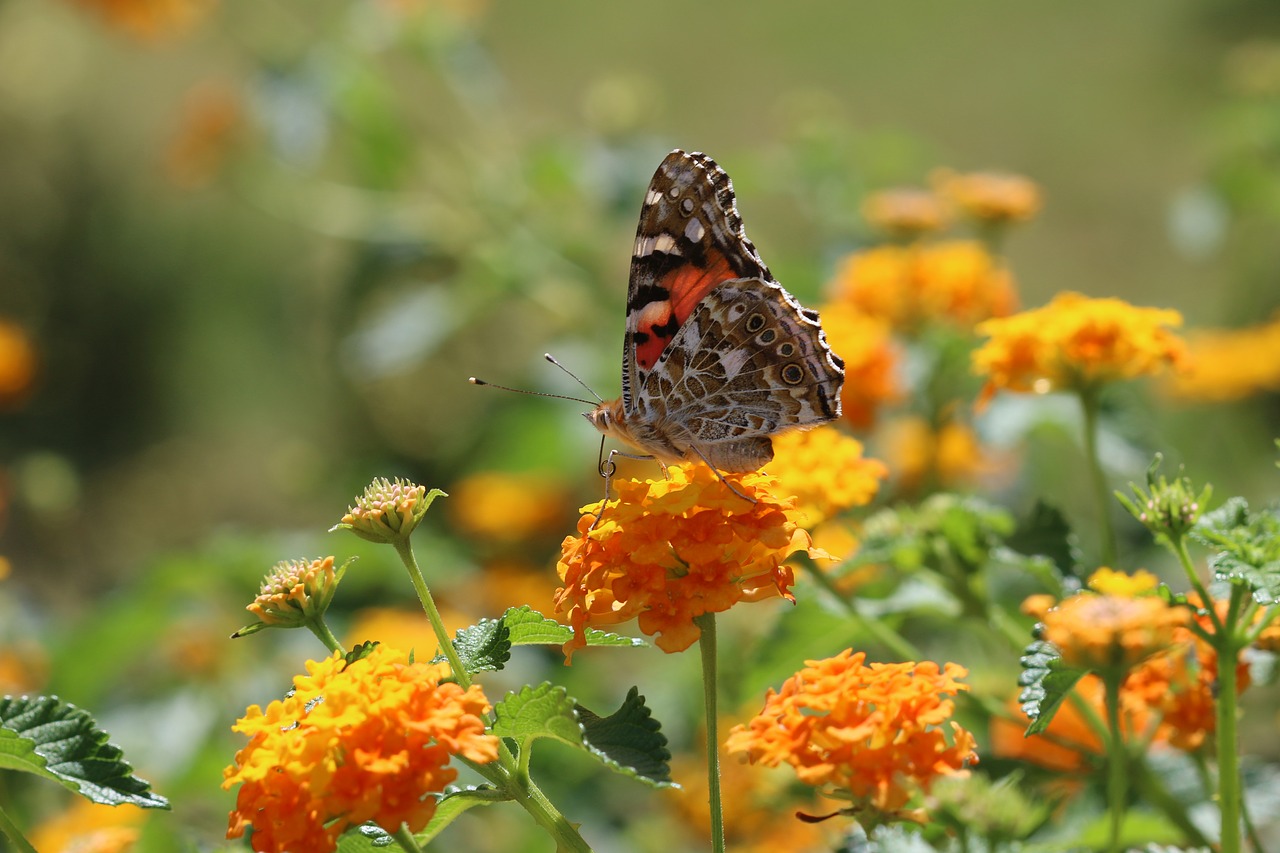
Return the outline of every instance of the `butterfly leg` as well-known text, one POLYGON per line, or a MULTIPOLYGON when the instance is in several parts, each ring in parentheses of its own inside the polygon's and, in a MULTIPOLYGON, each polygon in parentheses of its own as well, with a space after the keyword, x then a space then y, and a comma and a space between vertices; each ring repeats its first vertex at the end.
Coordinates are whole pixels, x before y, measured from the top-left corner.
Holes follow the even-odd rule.
MULTIPOLYGON (((656 458, 650 455, 630 454, 611 448, 607 457, 599 462, 598 471, 605 483, 604 496, 600 512, 596 517, 588 531, 594 530, 602 519, 610 496, 612 480, 616 473, 617 467, 614 457, 620 457, 638 460, 652 460, 656 458)), ((666 465, 661 460, 657 460, 662 467, 665 475, 666 471, 666 465)))
POLYGON ((716 475, 725 486, 736 495, 753 505, 759 502, 758 500, 745 494, 727 480, 718 468, 695 446, 689 446, 698 456, 716 475))

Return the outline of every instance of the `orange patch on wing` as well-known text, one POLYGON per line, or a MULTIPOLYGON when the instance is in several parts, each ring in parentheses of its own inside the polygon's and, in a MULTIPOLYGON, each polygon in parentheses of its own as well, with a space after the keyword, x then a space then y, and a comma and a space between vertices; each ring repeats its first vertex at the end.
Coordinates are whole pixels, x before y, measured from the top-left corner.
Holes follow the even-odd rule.
POLYGON ((690 264, 683 265, 671 271, 661 280, 661 284, 670 291, 674 316, 679 324, 683 324, 703 297, 718 285, 737 276, 724 255, 716 251, 708 252, 706 266, 700 267, 690 264))

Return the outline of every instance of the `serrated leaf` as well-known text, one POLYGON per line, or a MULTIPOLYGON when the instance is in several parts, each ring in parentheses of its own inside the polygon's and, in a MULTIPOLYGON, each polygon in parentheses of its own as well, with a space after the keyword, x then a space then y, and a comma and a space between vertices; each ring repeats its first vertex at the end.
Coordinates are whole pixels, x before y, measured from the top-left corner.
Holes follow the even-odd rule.
POLYGON ((577 707, 588 745, 616 770, 643 780, 658 787, 675 785, 670 776, 669 761, 671 757, 666 738, 660 731, 661 726, 652 716, 637 688, 632 687, 620 709, 608 717, 602 718, 582 706, 577 707))
POLYGON ((1242 583, 1250 587, 1256 600, 1267 605, 1280 601, 1280 515, 1274 507, 1258 512, 1250 512, 1247 502, 1243 498, 1236 497, 1226 500, 1223 506, 1203 516, 1189 535, 1197 541, 1219 551, 1209 558, 1209 565, 1215 572, 1217 579, 1234 583, 1242 583))
POLYGON ((1027 517, 1019 523, 1016 530, 1005 542, 1008 547, 1024 555, 1045 557, 1051 560, 1060 572, 1066 576, 1075 575, 1082 558, 1075 535, 1065 517, 1057 507, 1038 500, 1027 517))
POLYGON ((89 713, 54 697, 0 697, 0 767, 32 773, 57 782, 96 803, 111 805, 126 803, 145 808, 169 808, 168 800, 151 792, 149 783, 134 775, 121 750, 108 742, 108 734, 100 730, 89 713))
MULTIPOLYGON (((437 797, 437 809, 425 828, 413 836, 421 846, 432 840, 463 812, 477 805, 489 805, 511 799, 490 785, 451 787, 444 794, 437 797)), ((398 842, 386 829, 374 823, 367 823, 343 834, 339 839, 337 853, 377 853, 389 849, 398 849, 398 842)))
POLYGON ((674 785, 669 774, 667 741, 636 688, 632 688, 618 711, 606 718, 602 718, 574 701, 563 687, 546 683, 535 687, 530 686, 508 696, 494 706, 495 721, 490 733, 518 741, 522 750, 529 749, 535 739, 548 737, 584 749, 615 771, 657 787, 674 785))
MULTIPOLYGON (((573 638, 573 629, 541 614, 527 605, 510 608, 498 619, 484 619, 475 625, 459 630, 455 636, 454 644, 467 671, 471 673, 501 670, 509 660, 511 647, 518 645, 562 645, 573 638)), ((585 633, 587 645, 610 647, 642 647, 648 645, 645 641, 595 629, 588 629, 585 633)))
POLYGON ((1034 721, 1026 732, 1027 736, 1038 734, 1047 729, 1058 709, 1069 694, 1072 688, 1088 671, 1071 667, 1063 663, 1059 650, 1050 643, 1038 640, 1027 647, 1020 661, 1023 671, 1018 680, 1023 689, 1019 696, 1022 711, 1034 721))

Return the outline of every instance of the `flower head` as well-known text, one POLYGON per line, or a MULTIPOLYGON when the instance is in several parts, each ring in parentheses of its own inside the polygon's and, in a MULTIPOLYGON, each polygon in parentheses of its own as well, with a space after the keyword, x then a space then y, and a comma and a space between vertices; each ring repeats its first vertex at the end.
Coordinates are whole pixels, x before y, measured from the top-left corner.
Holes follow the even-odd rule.
POLYGON ((1096 593, 1124 598, 1134 598, 1156 592, 1159 582, 1158 577, 1145 570, 1138 570, 1131 575, 1105 567, 1100 567, 1087 579, 1087 586, 1096 593))
POLYGON ((794 431, 774 438, 775 457, 768 467, 789 492, 795 494, 806 524, 813 525, 845 509, 867 504, 875 497, 880 483, 887 475, 887 468, 881 461, 864 457, 862 443, 831 426, 805 431, 794 431))
POLYGON ((406 542, 436 497, 448 496, 438 488, 427 491, 425 487, 398 478, 393 482, 380 478, 374 480, 343 517, 331 530, 348 529, 362 538, 373 542, 393 544, 406 542))
POLYGON ((34 828, 30 837, 31 847, 46 853, 129 853, 137 848, 146 811, 126 803, 115 807, 77 797, 67 809, 34 828))
POLYGON ((351 561, 335 570, 333 556, 308 560, 282 561, 276 564, 263 580, 259 593, 253 602, 245 607, 260 620, 238 631, 232 637, 246 636, 269 627, 293 628, 305 626, 322 617, 332 601, 337 586, 351 561))
POLYGON ((602 510, 600 503, 584 508, 577 535, 565 538, 557 569, 565 586, 556 594, 556 612, 567 612, 576 636, 565 645, 566 656, 585 645, 585 629, 590 626, 615 625, 637 617, 640 630, 647 635, 659 634, 656 644, 666 652, 680 652, 694 643, 702 633, 693 620, 703 614, 725 611, 738 602, 780 597, 791 599, 792 571, 784 562, 789 555, 809 548, 809 535, 800 528, 795 498, 779 499, 772 492, 777 480, 763 472, 726 476, 732 488, 706 465, 669 465, 666 479, 641 481, 613 479, 619 498, 603 506, 603 517, 594 530, 590 528, 602 510))
POLYGON ((1172 607, 1158 596, 1135 597, 1084 592, 1070 597, 1044 615, 1044 638, 1059 649, 1065 662, 1076 667, 1099 671, 1124 671, 1173 644, 1175 628, 1186 623, 1186 609, 1172 607))
POLYGON ((240 784, 235 811, 230 814, 228 838, 240 837, 252 826, 254 851, 333 851, 343 831, 371 820, 390 831, 405 825, 413 832, 421 830, 436 811, 434 796, 455 779, 457 771, 447 765, 454 754, 482 764, 496 759, 498 740, 485 732, 483 716, 491 708, 477 684, 465 690, 454 682, 443 682, 448 667, 410 662, 406 653, 380 645, 363 658, 348 664, 339 656, 307 664, 308 675, 294 677, 294 693, 263 708, 252 706, 234 728, 251 739, 224 773, 224 789, 240 784))
POLYGON ((932 175, 932 182, 939 193, 973 219, 989 224, 1004 224, 1029 220, 1040 210, 1042 203, 1040 189, 1034 182, 1023 176, 1005 172, 989 172, 957 173, 948 169, 939 169, 932 175))
POLYGON ((838 271, 835 286, 835 303, 847 302, 867 314, 887 321, 896 328, 914 331, 926 323, 939 322, 965 327, 987 318, 1007 315, 1016 308, 1017 296, 1011 273, 978 241, 952 240, 921 246, 901 247, 887 246, 857 252, 847 257, 838 271))
POLYGON ((941 200, 937 195, 927 190, 911 188, 898 188, 870 193, 862 203, 862 214, 869 224, 894 238, 912 238, 939 230, 947 224, 947 213, 941 200))
POLYGON ((521 475, 499 472, 483 472, 470 475, 451 488, 450 515, 462 530, 481 539, 506 543, 517 543, 556 527, 571 508, 562 491, 553 485, 549 486, 547 477, 529 474, 521 475))
POLYGON ((1129 484, 1133 498, 1117 493, 1118 498, 1128 511, 1158 539, 1175 543, 1194 528, 1207 507, 1212 491, 1211 485, 1206 484, 1198 493, 1189 478, 1181 475, 1170 482, 1164 475, 1155 475, 1163 458, 1158 453, 1146 472, 1147 487, 1145 491, 1133 482, 1129 484))
POLYGON ((1184 342, 1169 329, 1181 325, 1181 314, 1172 310, 1136 307, 1115 298, 1089 298, 1076 293, 1061 293, 1046 307, 1025 311, 1009 317, 986 320, 976 330, 989 338, 972 356, 975 372, 988 377, 986 396, 999 387, 1018 392, 1043 393, 1054 390, 1081 390, 1104 382, 1129 379, 1154 373, 1168 366, 1180 368, 1187 359, 1184 342))
POLYGON ((1215 402, 1232 401, 1263 393, 1280 393, 1280 313, 1265 323, 1238 329, 1209 329, 1193 330, 1188 334, 1189 362, 1187 369, 1169 377, 1164 384, 1164 392, 1177 400, 1215 402))
POLYGON ((35 347, 27 331, 20 325, 0 318, 0 411, 17 408, 28 399, 37 375, 38 360, 35 347))
POLYGON ((779 692, 768 691, 763 710, 747 724, 732 729, 726 748, 752 762, 772 766, 791 764, 802 781, 813 786, 830 785, 855 801, 866 803, 886 812, 898 811, 909 801, 916 788, 927 789, 935 778, 960 772, 977 760, 974 736, 949 719, 955 707, 950 697, 969 687, 957 681, 968 673, 963 667, 949 663, 942 667, 933 662, 865 665, 865 654, 845 650, 831 659, 806 661, 806 667, 785 682, 779 692))
POLYGON ((892 341, 888 321, 868 314, 849 302, 837 300, 820 309, 824 330, 833 350, 840 354, 845 363, 845 379, 841 396, 843 416, 854 429, 868 429, 874 424, 877 412, 884 405, 899 400, 902 395, 901 383, 897 374, 900 353, 892 341))

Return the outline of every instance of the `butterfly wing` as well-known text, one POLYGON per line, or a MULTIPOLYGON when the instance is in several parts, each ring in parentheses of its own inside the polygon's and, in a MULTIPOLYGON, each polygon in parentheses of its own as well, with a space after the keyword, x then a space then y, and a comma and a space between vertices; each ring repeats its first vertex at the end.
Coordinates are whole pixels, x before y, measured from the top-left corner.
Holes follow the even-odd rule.
POLYGON ((622 400, 624 412, 634 413, 636 397, 663 353, 704 297, 725 281, 743 277, 772 281, 772 276, 744 231, 729 176, 707 155, 674 150, 662 161, 652 178, 641 209, 630 270, 623 361, 622 400))

